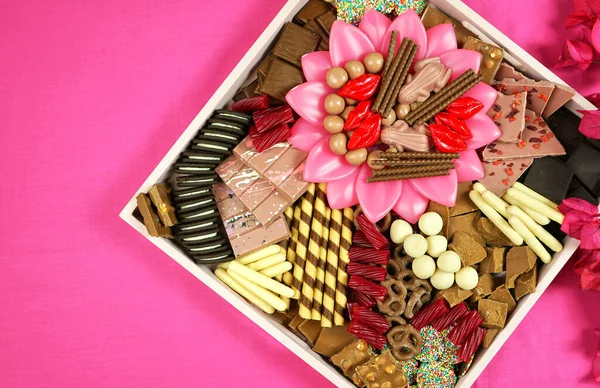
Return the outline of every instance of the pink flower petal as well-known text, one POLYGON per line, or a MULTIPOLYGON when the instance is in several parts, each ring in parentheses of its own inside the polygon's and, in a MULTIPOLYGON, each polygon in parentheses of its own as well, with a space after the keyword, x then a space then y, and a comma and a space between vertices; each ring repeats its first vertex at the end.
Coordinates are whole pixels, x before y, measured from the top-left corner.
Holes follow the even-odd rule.
POLYGON ((325 80, 326 74, 328 70, 332 67, 329 52, 325 51, 317 51, 306 54, 301 58, 302 70, 307 81, 321 81, 325 80))
POLYGON ((598 207, 591 203, 579 198, 571 197, 563 200, 561 204, 559 205, 558 209, 564 214, 572 210, 575 210, 583 212, 590 216, 596 216, 599 212, 598 207))
POLYGON ((330 150, 329 139, 327 138, 320 141, 310 152, 306 160, 304 172, 304 180, 310 182, 328 182, 344 178, 356 171, 358 167, 349 164, 343 156, 336 155, 330 150))
POLYGON ((353 206, 359 203, 355 187, 356 178, 358 170, 356 172, 351 174, 346 177, 333 181, 328 182, 326 192, 329 206, 333 209, 341 209, 353 206))
POLYGON ((310 152, 313 147, 320 141, 329 136, 329 135, 324 129, 322 125, 315 125, 308 122, 304 119, 300 118, 295 123, 291 130, 292 135, 288 138, 288 142, 294 146, 306 152, 310 152))
POLYGON ((457 78, 470 68, 476 73, 479 71, 482 60, 482 55, 477 51, 462 49, 456 49, 444 53, 440 55, 440 60, 442 64, 452 69, 452 74, 451 81, 457 78))
POLYGON ((581 243, 580 247, 583 249, 592 250, 596 250, 600 249, 600 222, 596 219, 585 223, 581 230, 581 243))
POLYGON ((475 99, 481 102, 484 106, 481 112, 488 112, 493 106, 496 100, 498 92, 494 88, 484 82, 480 82, 471 89, 461 97, 470 97, 475 99))
POLYGON ((593 45, 593 46, 597 52, 600 52, 600 19, 597 19, 592 30, 591 40, 593 45))
POLYGON ((312 81, 301 84, 289 91, 286 96, 286 100, 295 112, 311 124, 322 125, 324 118, 328 115, 324 107, 325 98, 330 94, 334 92, 325 82, 312 81))
POLYGON ((457 175, 455 170, 450 170, 450 174, 447 176, 433 177, 414 179, 410 181, 416 190, 425 197, 442 205, 451 207, 455 205, 457 196, 457 190, 458 182, 457 175))
POLYGON ((567 43, 567 48, 571 56, 576 62, 584 64, 591 63, 593 56, 593 52, 592 47, 588 44, 582 41, 571 40, 567 40, 566 45, 567 43))
POLYGON ((402 193, 399 199, 394 206, 393 210, 406 221, 412 224, 416 224, 420 218, 425 212, 430 201, 414 189, 413 185, 406 181, 402 189, 402 193))
POLYGON ((424 26, 418 14, 413 10, 408 10, 397 17, 388 29, 382 42, 380 47, 381 53, 387 53, 391 35, 394 30, 398 31, 397 47, 399 47, 404 38, 410 38, 416 43, 420 50, 417 52, 416 61, 425 58, 427 51, 427 34, 424 26))
POLYGON ((583 114, 583 119, 582 119, 579 127, 579 131, 586 136, 592 138, 596 139, 600 139, 600 111, 587 111, 579 110, 579 112, 583 114))
MULTIPOLYGON (((374 48, 382 47, 384 37, 389 27, 392 23, 390 19, 383 14, 374 10, 368 10, 363 17, 358 27, 362 31, 364 32, 373 44, 374 48)), ((386 51, 381 52, 385 55, 387 54, 387 48, 386 51)), ((389 42, 386 42, 386 48, 389 42)))
POLYGON ((342 21, 336 20, 333 24, 330 34, 330 40, 329 45, 331 62, 333 66, 344 66, 346 62, 353 60, 363 60, 365 55, 375 51, 375 47, 367 35, 356 27, 342 21))
POLYGON ((482 111, 470 119, 465 122, 471 130, 473 137, 466 140, 467 146, 469 150, 475 150, 484 146, 494 141, 500 137, 501 131, 488 115, 482 111))
POLYGON ((571 237, 581 240, 581 236, 582 230, 585 225, 589 219, 589 215, 581 211, 577 210, 571 210, 566 214, 560 229, 565 233, 571 237))
POLYGON ((426 31, 427 39, 427 45, 428 43, 426 58, 438 57, 443 53, 448 51, 457 49, 457 41, 455 32, 451 24, 442 24, 435 26, 426 31))
POLYGON ((379 182, 373 183, 367 183, 367 178, 371 177, 373 173, 372 169, 367 164, 363 164, 358 174, 356 182, 356 190, 359 203, 363 212, 371 222, 376 222, 380 220, 388 214, 399 199, 402 192, 403 185, 402 181, 379 182))
POLYGON ((454 161, 456 168, 458 182, 468 182, 480 179, 484 176, 484 172, 482 164, 480 159, 476 151, 472 150, 468 150, 461 153, 459 159, 454 161))

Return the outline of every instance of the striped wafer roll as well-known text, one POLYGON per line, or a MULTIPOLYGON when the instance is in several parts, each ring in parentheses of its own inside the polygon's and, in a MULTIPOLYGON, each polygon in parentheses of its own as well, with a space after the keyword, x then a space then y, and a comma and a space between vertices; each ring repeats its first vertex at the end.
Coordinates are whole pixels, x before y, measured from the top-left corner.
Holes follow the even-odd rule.
MULTIPOLYGON (((290 263, 295 264, 297 241, 298 243, 298 230, 300 222, 301 206, 301 199, 295 203, 294 209, 291 230, 291 235, 288 246, 287 253, 287 259, 290 263)), ((291 286, 293 282, 293 270, 283 275, 283 280, 286 285, 291 286)))
POLYGON ((352 244, 352 230, 354 218, 354 212, 352 208, 346 208, 343 212, 341 233, 339 257, 337 276, 336 294, 334 319, 334 323, 336 326, 340 326, 344 324, 344 315, 343 315, 347 300, 346 290, 348 281, 348 276, 346 270, 349 260, 349 250, 352 244))
MULTIPOLYGON (((331 213, 329 232, 329 237, 327 253, 327 258, 323 299, 321 327, 332 327, 334 319, 334 313, 338 308, 335 302, 336 294, 336 281, 338 269, 338 262, 340 247, 340 242, 342 227, 342 220, 343 216, 341 210, 333 209, 331 213)), ((341 309, 343 314, 343 305, 341 309)))
POLYGON ((320 188, 326 184, 319 184, 315 192, 315 200, 314 204, 313 215, 308 244, 308 251, 306 254, 306 258, 304 274, 304 280, 299 301, 299 315, 305 319, 311 319, 312 315, 312 310, 314 295, 314 290, 316 283, 317 270, 320 252, 320 241, 321 241, 326 208, 325 203, 326 198, 324 189, 320 188))
POLYGON ((315 199, 315 192, 316 186, 313 182, 309 187, 307 191, 302 198, 301 205, 300 219, 298 229, 298 240, 297 242, 293 276, 292 287, 295 293, 293 299, 299 299, 302 288, 308 245, 310 230, 310 226, 313 213, 313 206, 315 199))
POLYGON ((316 281, 314 293, 312 312, 312 320, 321 320, 321 316, 323 312, 323 298, 327 252, 327 248, 329 237, 329 227, 331 214, 331 210, 326 204, 325 218, 324 218, 320 248, 319 260, 318 264, 316 281))
POLYGON ((457 153, 450 153, 428 152, 384 152, 379 154, 381 159, 387 160, 410 159, 457 159, 460 155, 457 153))

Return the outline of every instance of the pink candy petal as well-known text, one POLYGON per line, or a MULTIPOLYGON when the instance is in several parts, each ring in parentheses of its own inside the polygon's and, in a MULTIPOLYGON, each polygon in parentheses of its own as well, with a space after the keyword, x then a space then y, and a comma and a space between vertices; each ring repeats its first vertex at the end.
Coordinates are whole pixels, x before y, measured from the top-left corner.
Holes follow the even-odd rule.
POLYGON ((349 164, 345 159, 345 157, 334 154, 330 149, 328 137, 320 141, 310 152, 306 160, 304 172, 304 180, 310 182, 328 182, 344 178, 356 171, 358 167, 349 164))
POLYGON ((473 137, 470 139, 466 140, 467 146, 469 150, 475 150, 493 142, 501 136, 501 132, 497 125, 482 110, 470 119, 465 122, 471 130, 473 137))
POLYGON ((468 182, 480 179, 484 176, 484 172, 482 164, 480 159, 476 151, 472 150, 468 150, 460 153, 459 159, 454 160, 458 182, 468 182))
MULTIPOLYGON (((384 37, 391 23, 390 19, 381 13, 374 10, 368 10, 363 17, 358 27, 370 40, 375 48, 382 46, 384 37)), ((387 50, 382 52, 385 56, 387 54, 387 50)), ((386 45, 390 43, 387 41, 386 45)))
POLYGON ((427 37, 427 51, 426 58, 438 57, 443 53, 448 51, 457 49, 457 41, 455 32, 451 24, 441 24, 436 26, 435 26, 426 31, 427 37))
POLYGON ((481 102, 484 106, 481 112, 485 113, 489 111, 493 106, 496 100, 498 93, 496 89, 487 84, 480 82, 460 97, 470 97, 475 99, 481 102))
POLYGON ((410 180, 414 188, 425 197, 442 205, 451 207, 455 205, 457 196, 457 190, 458 182, 457 175, 455 170, 450 170, 450 174, 447 176, 431 177, 414 179, 410 180))
POLYGON ((325 80, 326 74, 328 70, 332 67, 329 52, 325 51, 316 51, 304 55, 301 59, 302 66, 302 70, 307 81, 321 81, 325 80))
POLYGON ((462 49, 456 49, 444 53, 439 56, 442 64, 452 69, 452 74, 451 81, 457 78, 470 68, 476 73, 479 71, 482 60, 482 55, 477 51, 462 49))
POLYGON ((558 208, 564 215, 569 211, 573 210, 577 210, 585 213, 591 216, 598 214, 598 207, 595 205, 589 202, 579 198, 571 197, 572 198, 567 198, 562 201, 558 208))
POLYGON ((600 19, 597 19, 592 30, 591 40, 593 45, 593 46, 597 52, 600 52, 600 19))
POLYGON ((355 185, 359 203, 363 212, 371 222, 377 222, 387 215, 400 197, 402 192, 403 182, 398 181, 367 183, 367 179, 373 175, 373 171, 367 164, 363 164, 359 171, 355 185))
POLYGON ((363 60, 365 55, 375 51, 375 47, 367 35, 356 27, 342 21, 336 20, 333 24, 330 34, 330 55, 332 66, 344 66, 346 62, 353 60, 363 60))
POLYGON ((417 61, 424 58, 427 52, 427 34, 424 26, 418 14, 413 10, 408 10, 397 17, 388 29, 382 42, 380 47, 381 53, 387 53, 391 35, 394 30, 398 31, 397 47, 399 47, 404 38, 411 38, 419 48, 416 58, 417 61))
POLYGON ((325 82, 312 81, 301 84, 289 91, 286 96, 286 100, 295 112, 311 124, 322 125, 324 118, 328 115, 324 107, 325 98, 330 94, 334 92, 325 82))
POLYGON ((333 209, 343 209, 358 204, 358 199, 355 187, 356 177, 357 173, 352 173, 346 177, 333 181, 328 182, 326 192, 329 206, 333 209))
POLYGON ((404 182, 402 190, 402 194, 392 209, 406 221, 412 224, 416 224, 420 218, 425 212, 429 203, 429 200, 415 190, 412 184, 408 182, 404 182))
POLYGON ((288 138, 288 142, 294 146, 306 152, 310 152, 313 147, 320 141, 329 136, 329 135, 324 129, 322 125, 315 125, 308 122, 304 119, 300 118, 295 123, 291 130, 292 135, 288 138))

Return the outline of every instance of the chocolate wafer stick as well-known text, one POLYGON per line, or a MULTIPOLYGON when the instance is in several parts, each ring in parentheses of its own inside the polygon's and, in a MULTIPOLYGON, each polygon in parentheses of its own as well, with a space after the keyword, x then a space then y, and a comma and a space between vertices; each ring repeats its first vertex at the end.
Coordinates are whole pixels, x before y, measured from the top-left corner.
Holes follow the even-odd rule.
POLYGON ((419 48, 412 40, 410 48, 402 62, 394 79, 393 85, 384 99, 381 110, 382 114, 382 117, 388 117, 397 100, 399 92, 404 84, 413 61, 419 49, 419 48))
POLYGON ((450 153, 428 152, 383 152, 385 153, 380 153, 380 157, 378 159, 394 160, 403 159, 457 159, 460 155, 457 153, 450 153))
POLYGON ((410 167, 403 167, 389 168, 381 170, 374 170, 373 177, 377 177, 399 175, 403 175, 415 173, 435 172, 440 171, 446 171, 455 167, 453 163, 447 163, 440 165, 426 165, 410 167))
POLYGON ((296 249, 293 277, 292 288, 295 292, 294 299, 299 299, 304 277, 304 272, 308 247, 308 242, 313 211, 313 206, 315 198, 315 192, 316 186, 313 182, 309 187, 307 191, 303 196, 301 202, 301 209, 300 220, 298 230, 298 239, 296 249))
POLYGON ((389 44, 386 60, 382 74, 382 78, 385 78, 388 72, 393 60, 396 46, 398 32, 396 30, 392 31, 392 32, 389 44))
POLYGON ((349 250, 352 244, 353 227, 354 217, 354 210, 351 208, 345 208, 343 211, 342 223, 339 258, 337 276, 336 294, 334 320, 335 326, 340 326, 344 324, 344 309, 346 308, 347 298, 347 287, 348 281, 347 266, 349 262, 349 250))
POLYGON ((327 247, 329 239, 329 229, 331 214, 331 209, 326 205, 325 217, 324 219, 319 258, 318 268, 313 300, 312 317, 313 320, 320 320, 324 311, 323 300, 323 295, 325 283, 325 272, 327 260, 327 247))
POLYGON ((380 113, 381 106, 390 86, 399 67, 401 61, 408 49, 412 40, 405 38, 402 42, 401 46, 396 54, 385 78, 383 79, 382 84, 372 108, 372 111, 380 113))
POLYGON ((397 175, 381 177, 375 177, 367 178, 367 182, 370 183, 390 181, 422 178, 429 177, 441 176, 445 176, 449 175, 449 170, 445 170, 445 171, 425 173, 418 173, 401 175, 397 175))
POLYGON ((449 163, 449 159, 399 159, 395 160, 377 159, 372 160, 372 164, 376 166, 392 167, 409 166, 435 165, 440 165, 449 163))
POLYGON ((343 313, 344 306, 338 306, 336 302, 336 279, 337 275, 342 223, 342 210, 332 209, 330 221, 329 236, 327 251, 325 283, 323 301, 321 327, 332 327, 334 320, 334 316, 340 309, 343 313))

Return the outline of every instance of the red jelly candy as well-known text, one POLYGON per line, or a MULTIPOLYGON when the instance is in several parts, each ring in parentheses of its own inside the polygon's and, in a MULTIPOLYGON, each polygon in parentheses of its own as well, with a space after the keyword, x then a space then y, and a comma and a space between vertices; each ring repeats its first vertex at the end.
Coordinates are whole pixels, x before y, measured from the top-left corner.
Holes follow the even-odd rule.
POLYGON ((444 298, 440 298, 424 308, 417 313, 410 322, 412 326, 419 330, 426 326, 439 317, 448 313, 450 310, 445 299, 444 298))
POLYGON ((269 108, 270 104, 270 100, 268 95, 264 94, 256 97, 248 98, 236 102, 232 105, 231 110, 238 112, 242 112, 242 113, 265 109, 269 108))
POLYGON ((390 254, 389 250, 377 250, 373 248, 357 246, 352 246, 349 251, 349 257, 351 262, 368 263, 368 264, 387 265, 390 259, 390 254))
POLYGON ((367 308, 371 308, 376 305, 376 300, 369 296, 361 292, 355 291, 354 292, 355 298, 357 303, 361 306, 367 308))
POLYGON ((387 289, 380 285, 370 281, 360 276, 351 276, 347 286, 352 289, 363 293, 377 300, 382 301, 385 299, 387 293, 387 289))
POLYGON ((446 314, 439 317, 431 322, 431 326, 433 326, 439 333, 449 327, 463 317, 469 313, 469 310, 465 303, 462 302, 453 308, 446 314))
POLYGON ((487 333, 487 330, 480 327, 477 327, 466 340, 464 344, 458 349, 457 354, 458 359, 463 362, 468 362, 475 353, 480 346, 484 339, 487 333))
POLYGON ((380 250, 389 248, 389 242, 387 238, 380 232, 375 224, 368 220, 365 214, 360 214, 356 219, 358 224, 365 235, 374 248, 380 250))
MULTIPOLYGON (((347 273, 350 275, 356 275, 364 277, 364 278, 378 282, 381 282, 385 280, 387 273, 387 269, 383 267, 372 265, 361 264, 357 262, 350 262, 347 266, 347 273)), ((377 252, 383 252, 381 251, 374 251, 377 252)))
POLYGON ((373 346, 378 349, 383 349, 387 341, 386 337, 382 334, 377 332, 371 327, 361 322, 355 321, 351 321, 348 327, 348 332, 354 335, 358 338, 362 339, 373 346))
POLYGON ((359 230, 357 230, 354 235, 352 244, 355 246, 366 247, 373 248, 372 244, 370 242, 367 238, 363 231, 359 230))
POLYGON ((448 338, 453 344, 458 346, 462 344, 473 331, 483 322, 482 318, 475 309, 461 319, 456 326, 451 329, 448 335, 448 338))
POLYGON ((264 151, 270 148, 274 145, 283 142, 288 139, 291 135, 291 128, 286 124, 281 124, 270 130, 264 133, 260 133, 257 137, 252 138, 252 143, 255 148, 259 153, 264 151))
POLYGON ((389 321, 382 316, 371 310, 367 308, 363 307, 359 305, 354 305, 351 313, 350 313, 352 321, 357 321, 367 325, 371 327, 379 333, 384 334, 389 330, 391 325, 389 321))
POLYGON ((290 106, 286 104, 283 105, 254 112, 253 117, 254 123, 258 132, 263 133, 282 124, 289 124, 294 122, 293 112, 290 106))

